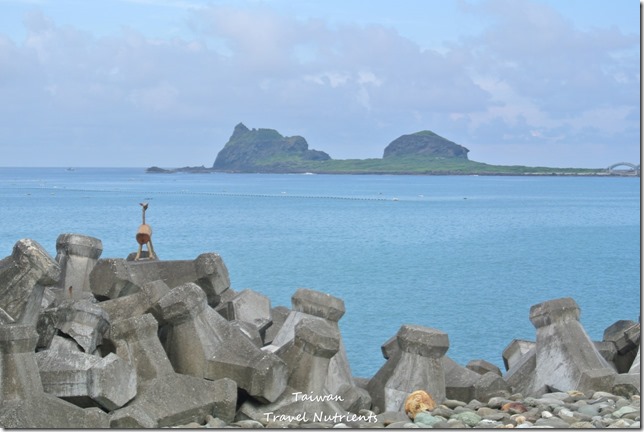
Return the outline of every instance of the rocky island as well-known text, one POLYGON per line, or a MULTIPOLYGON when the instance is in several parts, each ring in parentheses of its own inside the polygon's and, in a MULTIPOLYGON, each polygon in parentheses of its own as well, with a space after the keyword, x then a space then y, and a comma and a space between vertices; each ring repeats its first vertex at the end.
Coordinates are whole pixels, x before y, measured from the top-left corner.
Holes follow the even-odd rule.
POLYGON ((307 173, 330 174, 410 174, 433 175, 607 175, 606 169, 561 168, 491 165, 470 160, 467 155, 470 150, 429 130, 403 135, 389 143, 384 150, 382 158, 337 160, 332 158, 324 151, 309 149, 307 141, 301 136, 284 137, 274 129, 250 129, 240 122, 235 128, 229 140, 217 155, 214 164, 209 168, 203 166, 166 169, 155 166, 147 169, 147 173, 167 173, 182 172, 197 173, 220 172, 249 173, 307 173))

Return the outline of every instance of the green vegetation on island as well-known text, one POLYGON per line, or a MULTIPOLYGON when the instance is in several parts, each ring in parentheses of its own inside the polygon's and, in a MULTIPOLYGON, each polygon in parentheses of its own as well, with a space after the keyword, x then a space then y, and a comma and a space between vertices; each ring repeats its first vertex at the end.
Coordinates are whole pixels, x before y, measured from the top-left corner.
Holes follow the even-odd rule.
POLYGON ((157 167, 148 168, 147 172, 156 173, 189 172, 195 173, 214 172, 353 174, 409 174, 432 175, 606 175, 606 169, 560 168, 492 165, 469 160, 467 155, 468 149, 427 130, 401 136, 390 143, 384 150, 383 158, 334 160, 323 151, 309 149, 306 141, 302 136, 285 137, 272 129, 249 129, 240 122, 235 128, 229 140, 218 154, 212 168, 201 167, 187 167, 168 170, 157 167))

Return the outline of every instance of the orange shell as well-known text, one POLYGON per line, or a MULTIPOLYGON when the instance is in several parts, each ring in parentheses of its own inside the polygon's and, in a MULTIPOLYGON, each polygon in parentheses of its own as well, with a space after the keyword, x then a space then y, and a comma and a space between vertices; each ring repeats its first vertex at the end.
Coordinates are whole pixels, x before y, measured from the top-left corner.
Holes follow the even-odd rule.
POLYGON ((406 398, 404 406, 405 412, 411 419, 414 419, 416 415, 420 412, 427 411, 431 411, 436 408, 436 404, 432 397, 426 392, 422 390, 418 390, 413 392, 406 398))

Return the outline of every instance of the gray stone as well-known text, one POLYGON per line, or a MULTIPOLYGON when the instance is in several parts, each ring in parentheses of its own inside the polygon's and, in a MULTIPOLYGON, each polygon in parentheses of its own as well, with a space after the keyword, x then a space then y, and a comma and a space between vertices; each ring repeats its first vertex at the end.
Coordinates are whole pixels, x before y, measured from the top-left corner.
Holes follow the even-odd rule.
POLYGON ((527 395, 529 395, 534 387, 536 364, 536 346, 533 346, 532 349, 520 357, 516 362, 512 363, 511 367, 504 376, 505 381, 509 384, 513 391, 527 395))
POLYGON ((308 319, 304 319, 296 325, 294 340, 280 349, 277 353, 288 366, 289 371, 288 386, 304 393, 315 392, 323 393, 330 360, 338 351, 340 344, 340 335, 337 329, 326 323, 308 319))
POLYGON ((270 299, 263 295, 254 291, 246 289, 240 292, 233 298, 225 303, 220 305, 216 310, 225 318, 230 321, 237 320, 247 323, 253 326, 262 338, 268 327, 272 324, 271 307, 270 299))
POLYGON ((110 319, 114 322, 149 313, 151 309, 158 301, 161 298, 169 292, 170 288, 161 280, 144 283, 138 292, 128 295, 99 303, 99 306, 109 315, 110 319))
POLYGON ((397 411, 402 409, 405 399, 409 394, 418 389, 423 389, 428 392, 437 403, 441 403, 445 398, 445 378, 443 364, 443 357, 448 349, 449 343, 448 335, 440 330, 414 325, 403 325, 397 333, 398 350, 394 351, 392 355, 370 381, 368 387, 372 400, 372 405, 382 411, 397 411))
POLYGON ((547 419, 541 418, 535 421, 534 425, 538 427, 546 427, 559 429, 566 428, 570 427, 569 423, 557 417, 552 417, 547 419))
POLYGON ((234 419, 237 396, 237 387, 231 379, 223 379, 212 381, 175 372, 157 336, 157 322, 150 313, 141 316, 119 321, 113 324, 110 336, 117 355, 131 362, 137 371, 137 394, 134 400, 125 407, 113 412, 110 422, 111 428, 141 427, 154 428, 185 424, 192 422, 205 423, 208 415, 215 415, 228 423, 234 419))
POLYGON ((640 337, 640 323, 628 320, 620 320, 608 327, 604 332, 603 340, 614 343, 617 353, 613 359, 614 364, 618 373, 627 373, 629 370, 636 356, 639 345, 640 337))
POLYGON ((231 378, 251 396, 267 401, 275 401, 286 387, 287 368, 285 363, 272 353, 260 350, 240 331, 207 304, 206 296, 202 289, 193 283, 187 283, 173 289, 159 300, 153 311, 156 317, 167 325, 164 343, 164 347, 175 370, 180 373, 214 380, 222 378, 231 378))
POLYGON ((611 392, 620 395, 624 397, 630 397, 633 395, 639 395, 641 390, 641 379, 639 373, 628 373, 626 374, 620 374, 616 375, 614 383, 611 392))
POLYGON ((230 288, 230 280, 228 271, 220 255, 213 253, 205 253, 198 256, 194 261, 195 271, 197 277, 194 282, 203 289, 207 296, 209 305, 214 306, 218 304, 223 293, 230 288))
POLYGON ((212 306, 216 306, 224 292, 230 287, 230 282, 228 272, 220 256, 213 253, 200 254, 194 261, 184 260, 165 261, 153 260, 127 261, 123 259, 102 259, 97 262, 90 276, 90 282, 92 291, 100 300, 113 299, 138 292, 145 283, 161 280, 169 287, 173 288, 188 282, 196 283, 207 295, 208 303, 212 306))
POLYGON ((535 342, 519 339, 513 339, 503 351, 502 356, 504 364, 506 371, 508 371, 515 365, 527 354, 536 346, 535 342))
POLYGON ((641 346, 638 346, 638 348, 636 356, 633 362, 629 371, 629 373, 634 374, 640 374, 641 369, 640 360, 641 350, 641 346))
POLYGON ((57 307, 45 310, 39 318, 38 328, 40 335, 39 346, 48 346, 56 330, 70 336, 87 353, 94 353, 101 343, 106 332, 109 328, 109 316, 93 299, 67 300, 60 303, 57 307))
POLYGON ((611 390, 616 373, 599 353, 579 322, 580 309, 572 298, 563 298, 545 302, 532 306, 530 312, 530 319, 537 330, 535 381, 533 385, 533 391, 545 386, 563 391, 570 390, 578 390, 583 392, 591 390, 611 390))
POLYGON ((617 350, 619 354, 623 354, 626 352, 637 349, 639 337, 639 330, 640 326, 638 322, 629 320, 619 320, 614 323, 605 330, 603 336, 603 340, 614 342, 617 350))
POLYGON ((278 334, 287 318, 290 312, 288 308, 284 306, 276 306, 271 309, 271 325, 267 329, 264 336, 264 344, 267 345, 271 344, 276 336, 278 334))
POLYGON ((466 366, 466 368, 471 370, 481 375, 486 374, 484 373, 493 372, 499 376, 503 376, 501 371, 496 365, 481 359, 477 360, 471 360, 466 366))
POLYGON ((292 297, 292 310, 323 318, 331 321, 338 322, 345 312, 344 302, 340 299, 329 294, 305 288, 299 288, 292 297))
POLYGON ((15 320, 10 316, 2 309, 0 307, 0 325, 6 324, 10 324, 15 323, 15 320))
POLYGON ((432 427, 436 424, 440 422, 442 419, 434 416, 428 412, 421 412, 417 413, 413 421, 417 424, 422 427, 432 427))
POLYGON ((337 423, 346 419, 348 414, 339 402, 343 399, 340 395, 331 393, 325 388, 325 384, 331 359, 338 352, 340 345, 340 333, 333 325, 321 320, 311 319, 302 319, 296 326, 294 339, 279 349, 277 353, 285 362, 288 367, 288 387, 280 399, 269 405, 259 406, 250 400, 241 406, 240 411, 244 415, 257 421, 262 421, 266 424, 277 421, 290 420, 286 423, 293 423, 326 422, 337 423), (303 412, 307 414, 302 417, 303 412))
POLYGON ((69 429, 84 428, 103 428, 108 426, 108 416, 99 410, 85 410, 44 392, 34 354, 38 335, 33 326, 27 325, 1 325, 0 330, 0 369, 4 378, 0 380, 0 425, 4 428, 65 428, 69 429))
POLYGON ((475 413, 466 411, 459 413, 455 414, 450 418, 460 421, 469 427, 473 427, 477 425, 482 419, 482 418, 475 413))
POLYGON ((593 341, 593 343, 600 354, 608 363, 615 371, 617 371, 617 367, 614 362, 615 358, 617 355, 617 351, 615 343, 611 341, 593 341))
POLYGON ((397 339, 397 334, 391 337, 381 345, 381 351, 384 358, 388 359, 392 356, 399 351, 399 347, 397 339))
POLYGON ((469 369, 459 365, 447 356, 443 356, 443 366, 445 377, 445 393, 447 398, 462 401, 467 401, 478 400, 487 402, 492 396, 498 396, 498 392, 505 392, 509 394, 511 388, 502 377, 493 372, 487 372, 482 375, 469 369))
POLYGON ((240 332, 244 334, 255 346, 261 349, 264 346, 261 334, 256 327, 249 323, 244 321, 233 320, 228 322, 235 328, 240 332))
MULTIPOLYGON (((61 275, 59 266, 39 243, 30 239, 22 239, 15 243, 11 255, 0 261, 0 308, 15 321, 20 321, 31 298, 33 303, 33 291, 37 284, 42 287, 47 286, 57 285, 61 275)), ((30 316, 28 320, 35 321, 36 317, 30 316)), ((22 322, 26 324, 27 319, 23 318, 22 322)))
POLYGON ((89 282, 89 276, 102 252, 102 241, 96 238, 77 234, 62 234, 57 238, 56 245, 57 252, 56 259, 61 269, 61 279, 59 285, 61 289, 61 298, 70 297, 76 299, 81 298, 85 298, 92 295, 89 282))
MULTIPOLYGON (((292 297, 292 304, 293 308, 280 328, 279 332, 275 335, 271 344, 262 349, 269 352, 275 352, 279 349, 293 340, 295 336, 295 328, 301 320, 307 319, 329 324, 339 332, 338 320, 343 316, 345 310, 343 301, 328 294, 308 289, 300 288, 292 297)), ((342 339, 340 337, 340 345, 338 351, 331 360, 325 382, 325 390, 334 395, 342 394, 348 397, 341 402, 344 409, 354 412, 370 406, 371 402, 368 392, 357 386, 353 378, 342 339)))
POLYGON ((109 411, 122 407, 136 395, 136 373, 129 363, 112 353, 104 357, 59 348, 46 350, 35 354, 44 391, 48 393, 68 400, 82 406, 92 406, 92 401, 109 411))

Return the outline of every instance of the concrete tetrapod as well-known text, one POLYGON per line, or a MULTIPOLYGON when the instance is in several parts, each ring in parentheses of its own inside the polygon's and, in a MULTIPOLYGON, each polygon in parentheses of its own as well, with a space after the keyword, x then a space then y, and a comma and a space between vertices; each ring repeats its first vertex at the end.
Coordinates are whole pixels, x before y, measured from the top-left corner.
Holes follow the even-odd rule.
POLYGON ((445 379, 443 364, 443 358, 449 347, 448 335, 440 330, 414 325, 403 325, 399 330, 396 337, 398 348, 390 350, 388 360, 372 378, 369 382, 367 388, 372 398, 372 405, 382 411, 401 411, 406 397, 411 393, 417 390, 425 390, 439 404, 446 398, 445 379))
POLYGON ((205 253, 198 256, 195 260, 149 261, 127 261, 123 259, 100 259, 90 274, 91 291, 100 299, 113 299, 140 291, 144 283, 162 280, 168 287, 173 288, 188 282, 193 282, 200 286, 206 294, 210 305, 214 307, 219 304, 222 294, 230 288, 230 281, 228 271, 223 261, 219 255, 214 253, 205 253))
MULTIPOLYGON (((26 311, 27 306, 36 288, 40 286, 41 292, 44 286, 54 286, 58 284, 61 276, 60 267, 51 257, 40 244, 30 239, 20 239, 14 246, 11 255, 0 261, 0 308, 14 321, 27 322, 36 316, 27 319, 22 316, 26 311)), ((37 314, 40 310, 34 310, 31 314, 37 314)))
POLYGON ((115 347, 117 355, 131 362, 136 369, 137 375, 137 394, 134 400, 125 407, 113 412, 109 425, 114 428, 128 428, 135 427, 156 428, 196 422, 203 424, 209 414, 230 423, 234 417, 237 398, 237 387, 231 379, 223 379, 212 381, 175 372, 157 336, 158 323, 150 313, 141 316, 119 321, 112 325, 111 340, 115 347))
POLYGON ((533 306, 530 310, 530 320, 537 329, 535 382, 533 384, 533 392, 540 392, 544 388, 555 389, 559 391, 577 390, 582 392, 591 390, 600 391, 611 391, 616 373, 598 351, 579 322, 580 310, 573 298, 562 298, 544 302, 533 306))
POLYGON ((88 406, 99 405, 109 411, 122 407, 136 395, 136 373, 132 366, 115 354, 111 353, 104 357, 71 350, 59 349, 49 349, 35 354, 44 391, 48 393, 70 401, 79 406, 88 406))
POLYGON ((206 295, 200 287, 193 283, 187 283, 173 289, 158 301, 152 312, 165 326, 165 334, 163 345, 175 370, 180 373, 211 379, 229 378, 233 380, 250 395, 261 400, 272 402, 285 390, 287 382, 287 371, 286 364, 274 354, 262 351, 237 328, 229 322, 208 305, 206 295))
POLYGON ((96 238, 77 234, 62 234, 57 238, 56 245, 57 252, 56 259, 61 269, 61 274, 59 298, 72 298, 76 299, 89 297, 93 297, 90 289, 89 276, 102 252, 102 241, 96 238))
POLYGON ((240 408, 237 418, 256 420, 266 425, 279 426, 294 425, 317 422, 330 423, 345 422, 353 417, 341 405, 342 396, 331 393, 324 387, 331 359, 338 351, 340 344, 340 334, 334 327, 321 320, 303 319, 298 322, 294 330, 294 339, 281 347, 276 353, 288 364, 288 388, 275 403, 260 405, 252 401, 245 402, 240 408))
POLYGON ((40 378, 34 352, 38 336, 33 325, 1 325, 0 333, 0 428, 70 428, 74 429, 87 428, 108 428, 108 416, 104 412, 97 408, 84 409, 44 392, 40 378))
MULTIPOLYGON (((339 332, 338 322, 345 313, 345 308, 343 300, 326 293, 304 288, 299 288, 292 297, 292 308, 270 345, 263 348, 264 350, 274 352, 294 339, 295 335, 295 328, 302 319, 311 319, 327 323, 339 332)), ((345 348, 341 337, 338 351, 331 359, 325 383, 325 389, 332 394, 340 395, 342 399, 341 404, 346 411, 357 412, 361 409, 370 407, 371 401, 368 392, 357 386, 352 375, 345 348)))

